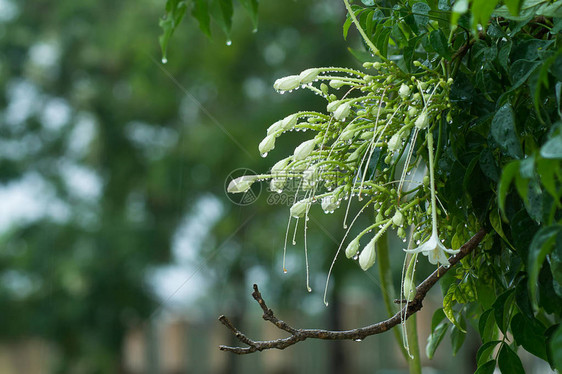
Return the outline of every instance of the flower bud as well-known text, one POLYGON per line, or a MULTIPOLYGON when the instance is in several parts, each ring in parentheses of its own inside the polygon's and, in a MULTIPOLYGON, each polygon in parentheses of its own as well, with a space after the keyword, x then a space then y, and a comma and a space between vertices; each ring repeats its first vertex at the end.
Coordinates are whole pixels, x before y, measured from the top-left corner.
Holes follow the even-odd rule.
POLYGON ((341 102, 342 101, 337 100, 330 102, 327 106, 327 111, 329 112, 333 112, 340 106, 341 102))
POLYGON ((295 148, 294 153, 294 157, 293 155, 295 161, 299 161, 303 160, 311 154, 315 147, 316 143, 315 139, 311 139, 302 143, 298 146, 295 148))
POLYGON ((245 175, 232 180, 229 184, 227 188, 227 192, 232 193, 242 193, 248 191, 253 183, 256 181, 257 177, 252 175, 245 175))
POLYGON ((282 120, 281 121, 281 128, 285 131, 292 129, 296 124, 297 122, 298 116, 297 114, 293 114, 286 117, 282 120))
POLYGON ((290 161, 290 157, 288 157, 278 161, 271 169, 271 174, 275 175, 276 174, 282 171, 286 168, 290 161))
POLYGON ((278 132, 282 130, 283 130, 282 121, 283 120, 279 120, 271 125, 267 130, 267 135, 270 135, 278 132))
POLYGON ((361 252, 359 256, 359 263, 361 268, 365 271, 369 269, 375 262, 376 257, 375 242, 375 238, 373 238, 361 252))
POLYGON ((409 107, 408 112, 408 114, 412 117, 416 115, 418 111, 419 110, 415 107, 409 107))
POLYGON ((270 181, 270 190, 274 192, 280 193, 282 192, 286 182, 286 179, 284 178, 275 178, 270 181))
POLYGON ((403 225, 404 221, 404 218, 402 213, 398 210, 397 210, 394 215, 392 219, 392 221, 395 226, 399 226, 403 225))
POLYGON ((350 114, 351 105, 347 102, 338 106, 336 110, 334 112, 334 117, 338 120, 343 120, 350 114))
POLYGON ((349 243, 345 250, 345 254, 347 258, 351 258, 355 256, 357 254, 359 247, 359 238, 355 238, 354 240, 349 243))
POLYGON ((320 88, 323 94, 326 95, 328 94, 329 90, 328 86, 324 83, 321 83, 320 88))
POLYGON ((393 152, 399 148, 401 144, 401 134, 399 133, 395 133, 390 139, 388 142, 388 150, 391 152, 393 152))
POLYGON ((260 142, 260 143, 258 147, 259 151, 263 157, 265 157, 269 151, 273 149, 275 147, 275 143, 276 137, 272 134, 267 136, 260 142))
POLYGON ((322 198, 321 206, 324 212, 327 213, 331 213, 337 209, 339 207, 340 203, 339 199, 335 196, 333 195, 329 195, 331 196, 326 196, 322 198))
POLYGON ((405 277, 403 287, 404 298, 409 302, 410 302, 414 299, 416 292, 416 288, 414 283, 412 279, 405 277))
POLYGON ((319 70, 315 68, 311 68, 305 70, 299 74, 301 84, 307 84, 313 82, 317 77, 319 73, 319 70))
POLYGON ((415 127, 421 130, 427 128, 429 124, 429 120, 426 112, 424 111, 422 111, 422 112, 416 120, 415 123, 415 127))
POLYGON ((345 83, 344 81, 336 79, 332 79, 334 80, 330 80, 329 84, 332 88, 337 89, 341 88, 345 83))
POLYGON ((399 92, 398 92, 400 97, 404 99, 408 97, 410 93, 410 89, 407 85, 403 83, 400 87, 399 92))
POLYGON ((300 86, 301 82, 300 76, 298 75, 289 75, 291 76, 284 77, 276 80, 274 84, 274 89, 278 91, 283 91, 292 90, 300 86))
POLYGON ((310 207, 310 203, 308 199, 304 199, 299 201, 292 205, 290 209, 290 215, 295 218, 299 218, 304 216, 308 211, 310 207))
POLYGON ((351 140, 354 136, 357 130, 354 128, 346 128, 342 133, 339 138, 344 141, 351 140))

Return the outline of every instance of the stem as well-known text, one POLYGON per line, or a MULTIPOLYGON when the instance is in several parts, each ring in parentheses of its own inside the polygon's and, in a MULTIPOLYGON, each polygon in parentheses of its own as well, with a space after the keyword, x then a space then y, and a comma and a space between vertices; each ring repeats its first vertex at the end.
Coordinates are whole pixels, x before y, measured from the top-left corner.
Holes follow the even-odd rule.
MULTIPOLYGON (((386 311, 389 316, 396 314, 395 305, 393 302, 395 293, 392 284, 392 277, 389 258, 388 239, 388 235, 385 233, 382 237, 377 249, 378 264, 380 284, 381 288, 386 311)), ((396 341, 405 359, 409 360, 408 354, 402 343, 402 339, 400 330, 395 328, 393 331, 396 341)))
POLYGON ((421 374, 422 372, 418 340, 417 327, 417 321, 416 314, 406 321, 407 327, 407 338, 409 343, 410 353, 412 358, 409 358, 408 362, 409 366, 409 370, 410 374, 421 374))
POLYGON ((371 41, 367 36, 356 17, 352 9, 348 0, 343 0, 343 1, 348 12, 353 22, 367 45, 371 50, 373 54, 377 56, 385 61, 387 61, 387 59, 381 55, 379 50, 378 49, 371 41))
POLYGON ((430 183, 431 194, 432 224, 432 235, 438 236, 437 229, 437 216, 436 205, 435 186, 434 177, 433 142, 433 136, 432 132, 428 128, 427 137, 428 151, 429 161, 430 183))

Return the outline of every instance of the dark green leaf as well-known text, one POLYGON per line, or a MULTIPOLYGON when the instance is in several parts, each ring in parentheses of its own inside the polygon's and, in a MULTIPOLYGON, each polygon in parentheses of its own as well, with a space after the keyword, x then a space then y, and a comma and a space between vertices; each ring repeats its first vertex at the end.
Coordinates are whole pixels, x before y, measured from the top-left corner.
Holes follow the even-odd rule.
POLYGON ((200 30, 206 35, 210 37, 211 36, 210 21, 210 17, 207 0, 194 0, 194 6, 192 10, 192 16, 198 21, 200 30))
POLYGON ((498 188, 498 204, 501 210, 505 215, 505 200, 511 183, 518 173, 519 169, 519 161, 513 161, 506 165, 503 169, 501 177, 498 188))
POLYGON ((452 56, 448 46, 447 39, 440 28, 431 32, 429 37, 431 45, 436 52, 442 57, 448 59, 452 56))
POLYGON ((498 360, 498 365, 502 374, 525 374, 521 361, 516 353, 505 343, 503 343, 499 353, 498 360))
POLYGON ((558 225, 553 225, 551 226, 543 227, 535 234, 529 248, 527 267, 529 278, 529 282, 530 298, 533 305, 537 305, 536 293, 536 289, 538 282, 539 272, 546 257, 552 250, 556 239, 556 235, 560 232, 562 226, 558 225))
MULTIPOLYGON (((466 332, 459 329, 455 326, 453 326, 451 332, 451 343, 453 355, 454 357, 456 354, 462 346, 466 337, 466 332)), ((463 318, 462 320, 461 318, 461 325, 464 321, 463 318)))
POLYGON ((522 346, 524 349, 538 357, 547 360, 546 351, 546 346, 544 333, 546 329, 536 318, 530 319, 526 317, 521 313, 517 313, 513 318, 511 322, 511 329, 514 337, 518 345, 522 346))
POLYGON ((484 364, 478 367, 478 368, 475 373, 476 374, 493 374, 496 366, 496 361, 494 360, 490 360, 484 364))
POLYGON ((493 349, 502 341, 498 340, 493 340, 495 341, 490 341, 485 343, 479 348, 477 353, 476 360, 478 367, 482 366, 485 363, 490 359, 493 349))
POLYGON ((540 67, 541 63, 540 61, 516 60, 511 67, 510 73, 512 82, 512 89, 517 88, 526 82, 530 75, 536 71, 540 67))
POLYGON ((414 19, 418 27, 423 27, 427 25, 429 21, 429 17, 428 17, 430 9, 429 5, 423 2, 416 2, 412 7, 412 11, 414 14, 414 19))
POLYGON ((493 304, 494 312, 494 316, 497 324, 501 331, 505 334, 510 321, 511 312, 511 308, 514 300, 514 289, 509 289, 498 296, 495 303, 493 304))
POLYGON ((551 361, 554 367, 560 372, 562 372, 562 325, 559 325, 549 338, 548 341, 549 356, 551 357, 551 361))
POLYGON ((163 31, 159 38, 159 43, 161 48, 162 56, 162 61, 165 63, 167 60, 167 50, 170 39, 178 25, 180 24, 187 10, 187 6, 185 1, 177 0, 167 0, 166 5, 166 16, 159 21, 159 25, 163 31))
POLYGON ((254 30, 257 30, 258 24, 258 9, 259 5, 258 0, 239 0, 242 5, 248 13, 250 16, 254 30))
POLYGON ((508 155, 514 158, 522 158, 523 154, 519 140, 516 134, 516 126, 514 113, 510 103, 507 103, 498 110, 494 116, 491 126, 491 133, 496 142, 500 145, 503 151, 508 155))
POLYGON ((443 339, 448 328, 449 324, 445 322, 442 322, 435 328, 429 336, 427 341, 426 350, 426 354, 429 359, 433 358, 435 352, 437 348, 443 339))

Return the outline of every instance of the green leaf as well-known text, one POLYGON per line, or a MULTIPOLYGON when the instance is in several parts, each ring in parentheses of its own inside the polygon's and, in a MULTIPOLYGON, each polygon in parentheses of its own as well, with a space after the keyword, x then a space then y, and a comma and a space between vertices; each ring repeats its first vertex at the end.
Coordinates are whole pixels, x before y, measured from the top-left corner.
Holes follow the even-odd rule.
POLYGON ((521 59, 514 62, 511 67, 510 71, 510 75, 512 83, 512 90, 517 88, 526 82, 530 75, 536 71, 541 65, 541 61, 530 61, 521 59))
POLYGON ((548 159, 562 159, 562 134, 560 134, 550 139, 541 147, 540 154, 543 158, 548 159))
POLYGON ((505 214, 505 200, 511 183, 518 173, 519 171, 519 161, 513 161, 504 167, 502 173, 498 187, 498 205, 503 214, 505 214))
POLYGON ((489 360, 493 351, 493 349, 502 341, 496 340, 492 341, 490 341, 485 343, 479 348, 477 353, 476 360, 478 367, 482 366, 485 363, 489 360))
POLYGON ((473 18, 472 25, 474 30, 477 30, 478 24, 482 25, 483 28, 486 28, 492 13, 494 10, 499 0, 473 0, 471 9, 473 18))
POLYGON ((538 357, 542 358, 543 360, 547 361, 546 346, 545 338, 544 334, 546 329, 536 318, 530 319, 526 317, 521 313, 517 313, 513 318, 511 322, 511 329, 514 337, 518 345, 522 346, 524 349, 538 357))
POLYGON ((516 126, 514 113, 510 103, 507 103, 498 110, 494 116, 491 126, 491 134, 496 141, 505 153, 511 157, 519 159, 523 157, 523 154, 520 142, 516 134, 516 126))
POLYGON ((159 43, 161 48, 162 56, 162 61, 165 63, 167 60, 167 50, 170 39, 177 27, 181 22, 187 10, 187 6, 185 1, 177 0, 167 0, 166 5, 166 14, 164 18, 160 19, 159 24, 163 31, 159 38, 159 43))
POLYGON ((504 2, 508 9, 510 13, 514 16, 518 16, 521 8, 522 2, 522 0, 504 0, 504 2))
POLYGON ((552 363, 555 369, 562 373, 562 325, 559 325, 558 327, 550 337, 549 339, 548 346, 552 363))
POLYGON ((555 160, 550 160, 539 158, 537 161, 537 172, 540 179, 541 183, 545 188, 552 196, 558 207, 562 206, 561 202, 559 201, 560 197, 560 192, 557 187, 555 178, 556 170, 560 168, 560 163, 555 160))
POLYGON ((432 332, 428 337, 426 348, 426 354, 429 359, 432 359, 437 348, 443 339, 449 326, 449 324, 445 322, 438 325, 432 332))
POLYGON ((521 361, 516 353, 510 348, 508 344, 503 343, 499 353, 498 360, 498 365, 502 374, 525 374, 521 361))
POLYGON ((207 0, 194 0, 194 6, 192 10, 192 16, 198 21, 200 30, 209 37, 211 36, 210 21, 210 17, 207 0))
POLYGON ((494 316, 497 324, 501 331, 505 334, 510 321, 511 309, 514 299, 514 289, 509 289, 498 296, 496 300, 493 305, 494 311, 494 316))
POLYGON ((459 0, 454 3, 454 4, 451 10, 452 11, 451 20, 451 27, 454 28, 458 23, 458 21, 461 15, 465 14, 468 10, 469 6, 469 1, 467 0, 459 0))
POLYGON ((551 226, 543 227, 535 234, 529 248, 527 267, 529 278, 528 284, 530 292, 530 297, 532 304, 536 307, 537 304, 536 291, 539 276, 539 272, 546 257, 552 250, 556 239, 556 237, 562 228, 562 225, 553 225, 551 226))
POLYGON ((227 38, 227 44, 230 39, 230 32, 232 27, 233 5, 233 0, 213 0, 211 4, 211 15, 213 16, 213 20, 216 21, 225 34, 227 38))
MULTIPOLYGON (((466 337, 466 331, 461 331, 460 329, 453 325, 452 329, 450 337, 451 337, 451 343, 453 356, 455 356, 459 350, 462 346, 466 337)), ((463 324, 464 320, 465 319, 461 319, 461 324, 463 324)), ((466 326, 465 329, 466 330, 466 326)))
POLYGON ((430 43, 433 49, 442 57, 446 59, 451 59, 451 53, 448 46, 447 39, 441 29, 438 29, 431 32, 429 36, 430 43))
POLYGON ((490 360, 484 364, 478 367, 478 368, 475 373, 476 374, 493 374, 496 366, 496 361, 494 360, 490 360))
POLYGON ((429 5, 423 2, 418 2, 412 5, 412 11, 414 14, 414 18, 415 22, 418 27, 424 27, 428 24, 429 20, 429 17, 428 17, 430 9, 429 5))
POLYGON ((239 0, 242 5, 248 13, 249 14, 252 21, 253 28, 256 32, 257 31, 258 25, 258 9, 259 5, 258 0, 239 0))

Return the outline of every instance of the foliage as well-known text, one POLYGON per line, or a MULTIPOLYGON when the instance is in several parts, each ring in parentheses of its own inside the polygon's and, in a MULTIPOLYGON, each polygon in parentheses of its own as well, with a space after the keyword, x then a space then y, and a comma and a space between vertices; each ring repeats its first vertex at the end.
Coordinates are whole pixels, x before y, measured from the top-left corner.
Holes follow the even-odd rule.
POLYGON ((443 308, 436 311, 426 352, 431 357, 448 330, 456 353, 464 341, 467 323, 477 327, 483 342, 477 356, 479 372, 492 372, 497 364, 504 374, 524 371, 516 352, 521 347, 561 371, 560 327, 558 323, 562 309, 562 49, 562 2, 545 0, 475 1, 369 1, 350 6, 345 0, 349 13, 342 32, 346 38, 352 23, 360 30, 367 51, 352 51, 369 72, 345 68, 314 68, 278 80, 274 86, 281 93, 301 88, 322 96, 327 102, 326 112, 300 111, 272 124, 258 148, 264 157, 274 147, 277 137, 288 131, 314 131, 316 135, 295 148, 294 154, 274 164, 270 173, 234 180, 228 190, 243 193, 257 180, 270 179, 272 191, 282 191, 287 181, 296 179, 298 201, 291 207, 291 217, 304 219, 305 233, 310 207, 319 201, 327 214, 338 208, 342 200, 365 199, 361 212, 375 208, 372 223, 347 245, 346 256, 358 259, 363 270, 375 263, 376 242, 389 227, 396 227, 399 237, 406 237, 405 227, 413 226, 413 239, 421 246, 406 251, 427 254, 431 262, 447 264, 446 253, 453 253, 481 226, 490 231, 482 248, 469 258, 452 274, 442 278, 443 308), (405 176, 423 169, 426 164, 430 175, 420 179, 405 176), (359 241, 365 235, 373 237, 361 251, 359 241))

